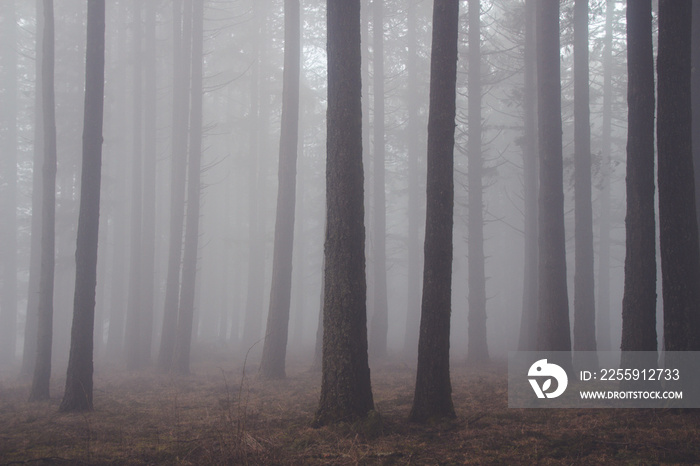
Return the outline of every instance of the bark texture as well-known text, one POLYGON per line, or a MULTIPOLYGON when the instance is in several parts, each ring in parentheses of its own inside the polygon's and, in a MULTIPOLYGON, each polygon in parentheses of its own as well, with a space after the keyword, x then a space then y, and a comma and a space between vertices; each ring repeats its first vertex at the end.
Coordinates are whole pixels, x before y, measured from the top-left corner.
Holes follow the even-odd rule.
POLYGON ((624 289, 622 308, 622 334, 621 351, 657 351, 656 316, 656 241, 654 196, 655 192, 654 141, 654 123, 655 111, 651 0, 632 1, 627 7, 628 125, 626 178, 627 209, 625 222, 626 230, 626 245, 624 289))
POLYGON ((367 337, 364 210, 362 148, 360 17, 360 0, 327 0, 328 109, 327 114, 327 163, 326 167, 327 217, 325 244, 322 377, 320 402, 315 418, 315 424, 320 425, 364 417, 374 406, 370 380, 367 349, 367 337))
POLYGON ((453 180, 457 50, 459 6, 458 0, 435 0, 433 7, 433 25, 431 59, 429 119, 428 124, 426 230, 424 252, 425 259, 416 384, 413 404, 409 417, 413 422, 424 422, 430 419, 455 416, 452 400, 449 362, 453 239, 454 184, 453 180))
POLYGON ((691 89, 690 85, 691 31, 692 4, 690 0, 660 0, 659 5, 659 29, 657 69, 658 116, 657 130, 660 241, 664 319, 664 346, 667 351, 694 351, 699 349, 700 337, 698 330, 700 266, 698 246, 698 227, 696 218, 691 139, 691 89))

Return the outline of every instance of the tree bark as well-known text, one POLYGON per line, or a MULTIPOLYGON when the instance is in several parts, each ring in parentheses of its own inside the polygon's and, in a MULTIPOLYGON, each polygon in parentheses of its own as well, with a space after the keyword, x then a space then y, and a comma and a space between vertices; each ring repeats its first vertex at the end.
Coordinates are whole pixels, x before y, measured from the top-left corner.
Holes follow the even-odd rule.
POLYGON ((325 271, 323 321, 324 326, 321 395, 314 423, 320 425, 364 417, 374 407, 367 350, 364 204, 363 187, 361 86, 360 0, 327 0, 328 107, 327 112, 327 162, 326 169, 327 221, 325 243, 325 271))
POLYGON ((659 27, 657 73, 658 112, 657 131, 660 240, 664 318, 664 346, 667 351, 698 351, 700 344, 698 330, 700 266, 693 172, 691 137, 691 27, 692 3, 688 0, 659 0, 659 27))
POLYGON ((459 0, 434 0, 433 15, 427 157, 426 226, 424 253, 425 260, 416 382, 413 405, 409 417, 413 422, 424 422, 430 419, 455 416, 452 400, 449 362, 453 237, 453 208, 454 204, 453 159, 456 101, 456 76, 459 6, 459 0))
POLYGON ((39 281, 39 298, 37 334, 37 346, 32 385, 29 400, 32 401, 49 399, 49 386, 51 371, 51 360, 53 329, 53 309, 55 250, 55 220, 56 174, 57 161, 54 79, 54 17, 53 0, 43 0, 44 26, 42 41, 42 106, 44 137, 44 152, 42 172, 42 210, 41 271, 39 281))
POLYGON ((691 83, 692 127, 692 134, 699 136, 693 138, 692 144, 694 175, 695 192, 696 210, 696 216, 700 223, 700 7, 696 7, 692 9, 691 56, 691 83))
POLYGON ((652 32, 652 9, 650 0, 630 2, 627 6, 628 122, 626 180, 626 247, 624 285, 622 307, 621 368, 657 367, 656 299, 656 236, 654 195, 655 191, 654 141, 655 107, 652 32), (648 352, 648 360, 640 360, 632 352, 648 352))
POLYGON ((65 391, 59 410, 64 412, 71 411, 87 411, 93 409, 93 341, 99 222, 99 217, 103 130, 104 73, 105 49, 105 0, 90 0, 88 7, 85 95, 80 207, 77 236, 76 261, 76 274, 73 317, 70 352, 65 391))
POLYGON ((275 379, 285 377, 285 363, 288 332, 291 292, 295 210, 297 150, 298 140, 300 57, 300 7, 299 0, 285 0, 284 5, 285 31, 285 43, 283 86, 283 95, 279 157, 278 191, 270 303, 265 340, 260 370, 265 378, 275 379))

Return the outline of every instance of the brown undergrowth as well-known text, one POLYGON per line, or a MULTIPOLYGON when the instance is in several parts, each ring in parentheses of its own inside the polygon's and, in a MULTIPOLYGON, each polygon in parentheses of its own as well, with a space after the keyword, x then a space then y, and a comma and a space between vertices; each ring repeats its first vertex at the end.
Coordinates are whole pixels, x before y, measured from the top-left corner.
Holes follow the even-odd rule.
MULTIPOLYGON (((182 377, 153 373, 129 374, 103 368, 95 374, 95 411, 87 414, 58 414, 59 397, 43 403, 26 403, 30 385, 9 379, 0 381, 0 465, 19 464, 320 464, 343 465, 368 464, 690 464, 700 462, 700 412, 675 410, 511 409, 507 407, 507 380, 503 363, 481 369, 453 366, 453 397, 458 419, 427 425, 410 424, 406 420, 413 396, 414 370, 400 363, 374 364, 372 378, 376 409, 382 418, 315 429, 310 426, 318 400, 320 375, 307 372, 305 364, 292 364, 284 381, 263 381, 250 369, 243 379, 241 367, 222 363, 202 363, 194 366, 195 376, 182 377)), ((52 386, 54 397, 61 392, 61 379, 52 386)))

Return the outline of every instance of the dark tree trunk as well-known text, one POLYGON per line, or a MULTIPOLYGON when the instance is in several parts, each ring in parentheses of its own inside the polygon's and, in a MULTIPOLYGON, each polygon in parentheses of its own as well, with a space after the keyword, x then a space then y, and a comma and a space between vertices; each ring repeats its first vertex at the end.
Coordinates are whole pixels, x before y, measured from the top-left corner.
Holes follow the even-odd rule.
POLYGON ((691 58, 691 79, 692 129, 693 139, 692 143, 694 175, 696 210, 696 216, 700 223, 700 7, 696 7, 692 9, 691 58))
POLYGON ((93 341, 98 242, 103 130, 104 71, 105 51, 105 0, 91 0, 88 5, 85 95, 81 186, 76 255, 76 275, 70 352, 65 391, 60 407, 60 411, 85 411, 93 409, 93 341))
POLYGON ((419 116, 417 46, 417 0, 410 0, 408 6, 407 51, 408 53, 406 71, 408 75, 407 103, 408 117, 407 125, 408 153, 408 200, 407 215, 408 219, 407 268, 407 306, 406 325, 404 341, 404 356, 411 361, 415 361, 417 356, 418 338, 419 333, 421 284, 420 275, 420 220, 419 193, 419 157, 420 131, 419 116))
POLYGON ((615 0, 607 0, 603 61, 603 111, 602 134, 602 189, 600 195, 599 248, 598 281, 597 320, 597 346, 599 350, 612 350, 610 330, 610 288, 611 220, 611 179, 612 167, 611 163, 612 141, 612 70, 613 26, 615 14, 615 0))
POLYGON ((537 208, 538 168, 537 145, 537 121, 536 98, 537 93, 536 74, 536 51, 535 34, 536 0, 525 0, 524 82, 523 97, 523 182, 524 248, 523 298, 519 340, 519 351, 534 351, 537 346, 538 279, 538 238, 537 229, 538 219, 537 208))
POLYGON ((51 370, 51 362, 53 327, 53 309, 55 250, 55 211, 56 173, 57 161, 54 80, 54 17, 53 0, 43 0, 44 26, 42 41, 42 105, 44 136, 43 134, 44 152, 42 174, 42 202, 41 271, 39 281, 39 293, 36 360, 34 365, 33 380, 29 399, 32 401, 48 399, 51 370))
POLYGON ((33 374, 36 357, 38 310, 40 292, 39 281, 41 266, 41 234, 42 228, 41 221, 42 197, 42 170, 44 147, 42 99, 42 50, 44 19, 42 0, 36 0, 36 24, 35 87, 34 138, 32 176, 32 204, 30 258, 26 315, 21 373, 22 377, 29 377, 33 374))
POLYGON ((270 303, 265 340, 260 370, 264 377, 273 379, 285 377, 285 363, 288 332, 291 290, 294 234, 297 150, 298 140, 300 56, 300 7, 299 0, 285 0, 284 5, 285 30, 284 55, 283 97, 279 156, 278 191, 270 303))
POLYGON ((383 0, 374 0, 372 5, 373 13, 373 84, 374 96, 373 147, 374 153, 372 158, 373 162, 373 272, 373 311, 369 334, 369 349, 373 358, 382 358, 386 356, 387 350, 388 316, 386 258, 386 217, 385 184, 385 137, 384 70, 384 27, 383 0))
POLYGON ((192 57, 191 80, 190 137, 189 149, 187 193, 187 213, 185 222, 185 236, 183 257, 182 282, 173 367, 176 372, 182 374, 188 374, 189 370, 194 311, 200 210, 200 192, 201 186, 200 179, 201 169, 203 74, 203 26, 204 0, 193 0, 192 19, 192 57))
MULTIPOLYGON (((564 215, 561 102, 560 61, 559 0, 540 0, 537 5, 537 44, 538 114, 540 157, 539 216, 539 302, 538 325, 538 351, 571 351, 567 286, 564 215)), ((570 370, 572 361, 559 361, 570 370)))
POLYGON ((468 362, 472 364, 483 364, 489 360, 486 321, 486 287, 483 222, 483 197, 482 174, 483 168, 481 139, 481 59, 480 44, 481 36, 480 29, 481 7, 479 0, 469 0, 468 11, 469 32, 468 37, 469 48, 468 63, 468 291, 469 312, 468 317, 468 362))
POLYGON ((453 177, 453 161, 456 99, 456 76, 459 6, 459 0, 434 0, 433 15, 427 157, 426 224, 424 255, 425 259, 416 384, 413 404, 409 418, 415 422, 424 422, 430 419, 455 416, 452 400, 449 361, 452 265, 453 245, 452 239, 454 194, 453 177))
POLYGON ((17 21, 15 7, 15 0, 6 3, 4 13, 3 40, 5 49, 3 62, 5 83, 2 118, 2 127, 4 134, 2 184, 0 199, 2 203, 2 248, 2 291, 0 299, 0 320, 2 324, 0 332, 0 362, 14 363, 17 334, 17 275, 18 271, 17 266, 17 157, 18 142, 17 135, 18 112, 17 99, 18 82, 17 53, 17 21))
POLYGON ((173 135, 173 144, 172 151, 168 259, 162 330, 158 359, 158 366, 161 371, 170 370, 173 358, 179 303, 181 266, 183 245, 183 229, 185 204, 188 120, 190 102, 189 95, 189 61, 191 46, 191 2, 185 2, 185 12, 183 16, 183 0, 174 0, 173 5, 173 18, 174 54, 173 71, 174 75, 173 90, 173 113, 172 117, 173 135))
POLYGON ((143 325, 143 266, 142 230, 143 218, 143 156, 142 143, 143 101, 143 64, 142 49, 143 45, 142 34, 142 14, 143 2, 139 0, 134 0, 132 25, 133 29, 133 107, 132 124, 133 128, 131 209, 129 284, 126 329, 126 366, 128 370, 136 370, 144 367, 146 362, 145 357, 140 350, 140 344, 144 330, 143 325))
POLYGON ((326 169, 327 221, 325 243, 325 269, 323 322, 324 326, 321 395, 314 423, 320 425, 363 417, 374 408, 368 363, 366 301, 364 205, 363 186, 361 86, 360 0, 328 0, 327 5, 328 108, 327 113, 327 164, 326 169))
POLYGON ((656 367, 657 362, 656 303, 656 243, 654 194, 655 190, 654 143, 654 125, 655 111, 651 0, 630 2, 627 7, 628 125, 626 177, 627 210, 626 215, 626 246, 624 288, 622 307, 622 326, 621 349, 623 353, 621 367, 656 367), (633 351, 654 352, 647 362, 634 357, 633 351))
POLYGON ((699 350, 698 313, 700 270, 695 202, 691 140, 691 13, 692 4, 690 0, 659 0, 659 28, 657 74, 658 109, 657 132, 660 235, 664 321, 664 346, 667 351, 699 350))
MULTIPOLYGON (((575 197, 575 256, 573 349, 577 351, 596 352, 594 269, 592 202, 589 93, 588 32, 588 0, 576 0, 574 5, 574 155, 575 177, 574 181, 575 197)), ((597 357, 592 353, 587 353, 586 360, 587 367, 597 367, 597 357)))

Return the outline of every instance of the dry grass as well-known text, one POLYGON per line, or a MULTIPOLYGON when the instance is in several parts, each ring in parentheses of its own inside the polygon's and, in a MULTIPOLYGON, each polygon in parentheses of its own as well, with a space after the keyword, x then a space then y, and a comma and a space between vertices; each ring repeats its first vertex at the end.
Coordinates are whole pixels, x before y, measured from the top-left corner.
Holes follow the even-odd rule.
MULTIPOLYGON (((375 366, 372 375, 376 407, 383 422, 344 424, 316 429, 309 427, 319 397, 319 375, 305 372, 306 365, 291 366, 287 380, 269 383, 250 375, 241 382, 241 368, 230 364, 217 367, 213 363, 195 365, 196 377, 177 377, 150 373, 128 374, 103 371, 96 373, 95 411, 87 414, 58 414, 59 398, 43 403, 27 403, 29 385, 7 380, 0 382, 0 465, 9 464, 357 464, 627 464, 700 463, 699 413, 693 411, 597 409, 528 410, 507 408, 505 367, 496 365, 482 370, 453 367, 453 398, 459 419, 425 426, 407 423, 406 418, 412 400, 414 372, 401 364, 375 366)), ((60 394, 62 381, 57 380, 51 393, 60 394)))

